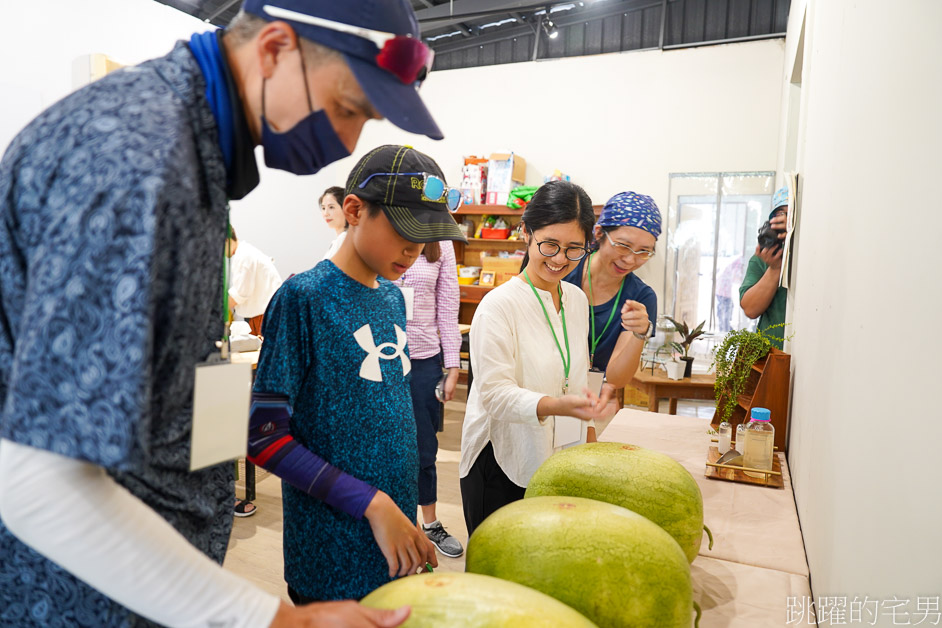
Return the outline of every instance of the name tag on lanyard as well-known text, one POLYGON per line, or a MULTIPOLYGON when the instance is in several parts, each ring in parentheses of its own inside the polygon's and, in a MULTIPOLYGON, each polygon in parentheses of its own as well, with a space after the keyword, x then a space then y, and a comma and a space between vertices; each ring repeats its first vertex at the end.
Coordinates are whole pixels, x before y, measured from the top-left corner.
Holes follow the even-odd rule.
MULTIPOLYGON (((602 370, 590 369, 587 374, 588 388, 598 397, 601 393, 602 387, 605 382, 605 374, 602 370)), ((610 423, 613 417, 594 419, 596 435, 598 437, 610 423)))
POLYGON ((401 290, 405 301, 406 317, 407 321, 413 320, 415 289, 411 287, 403 286, 399 286, 400 290, 401 290))
POLYGON ((247 363, 231 363, 217 358, 197 365, 195 375, 190 463, 191 471, 246 456, 247 451, 248 428, 252 383, 251 365, 247 363))
POLYGON ((560 416, 556 416, 554 428, 554 448, 564 448, 576 445, 585 441, 584 431, 586 423, 573 417, 560 416))

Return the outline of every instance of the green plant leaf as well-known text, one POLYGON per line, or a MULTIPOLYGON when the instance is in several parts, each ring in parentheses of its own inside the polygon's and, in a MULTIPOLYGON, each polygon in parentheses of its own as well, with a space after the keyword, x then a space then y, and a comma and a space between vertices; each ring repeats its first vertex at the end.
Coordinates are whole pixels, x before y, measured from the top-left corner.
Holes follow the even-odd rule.
POLYGON ((683 333, 683 326, 674 319, 670 317, 665 317, 673 326, 674 327, 674 331, 678 332, 683 333))

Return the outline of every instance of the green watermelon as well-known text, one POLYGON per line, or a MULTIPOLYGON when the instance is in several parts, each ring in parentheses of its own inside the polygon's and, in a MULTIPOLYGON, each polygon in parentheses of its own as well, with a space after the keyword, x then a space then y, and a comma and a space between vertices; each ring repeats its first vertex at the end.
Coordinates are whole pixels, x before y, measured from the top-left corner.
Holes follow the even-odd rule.
POLYGON ((363 605, 374 608, 393 609, 409 604, 413 611, 403 626, 407 628, 447 628, 451 627, 488 628, 597 628, 595 624, 568 606, 542 593, 515 583, 487 576, 467 573, 446 573, 441 572, 402 578, 391 582, 372 592, 361 601, 363 605))
POLYGON ((632 445, 610 442, 582 444, 555 454, 542 464, 531 479, 526 491, 526 497, 545 496, 575 496, 611 503, 631 510, 651 520, 666 530, 677 541, 690 563, 698 556, 704 529, 702 496, 696 481, 684 467, 668 456, 658 452, 632 445))
POLYGON ((514 502, 496 511, 475 530, 467 545, 466 571, 506 579, 543 592, 572 607, 602 627, 690 627, 693 604, 690 568, 682 549, 666 531, 646 518, 624 508, 603 502, 575 497, 536 497, 514 502))

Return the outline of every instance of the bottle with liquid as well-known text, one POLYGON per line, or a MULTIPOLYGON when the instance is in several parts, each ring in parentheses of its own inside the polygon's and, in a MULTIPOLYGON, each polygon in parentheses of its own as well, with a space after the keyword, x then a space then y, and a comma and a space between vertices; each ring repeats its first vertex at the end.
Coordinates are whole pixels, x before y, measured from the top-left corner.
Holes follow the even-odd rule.
POLYGON ((733 448, 744 456, 746 443, 745 442, 745 435, 746 423, 740 423, 736 428, 736 437, 735 442, 733 448))
POLYGON ((724 421, 719 425, 718 434, 718 451, 721 456, 731 449, 731 443, 732 429, 730 423, 724 421))
MULTIPOLYGON (((770 410, 763 408, 753 408, 750 421, 745 432, 746 452, 744 452, 743 466, 756 469, 771 470, 774 441, 774 428, 770 423, 770 410)), ((750 477, 763 478, 768 477, 761 473, 745 471, 750 477)))

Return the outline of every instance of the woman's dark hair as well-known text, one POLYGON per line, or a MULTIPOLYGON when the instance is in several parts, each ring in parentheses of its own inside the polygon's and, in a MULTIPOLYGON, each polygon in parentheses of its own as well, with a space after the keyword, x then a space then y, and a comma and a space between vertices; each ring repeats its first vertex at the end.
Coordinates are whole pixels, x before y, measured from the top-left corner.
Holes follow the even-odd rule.
MULTIPOLYGON (((593 231, 593 235, 589 249, 592 252, 598 251, 600 249, 601 241, 594 238, 594 229, 593 231)), ((624 225, 608 225, 604 226, 600 226, 604 233, 610 233, 615 230, 620 228, 624 225)))
POLYGON ((438 241, 426 243, 422 253, 426 258, 429 263, 436 263, 441 257, 441 248, 438 241))
MULTIPOLYGON (((532 236, 535 231, 556 224, 577 221, 584 232, 586 243, 591 241, 596 218, 590 198, 583 188, 569 181, 551 181, 541 186, 526 206, 522 219, 528 233, 532 236)), ((525 269, 529 261, 529 245, 521 266, 521 272, 525 269)))
POLYGON ((337 186, 333 186, 326 189, 323 194, 319 197, 318 202, 319 206, 323 204, 323 200, 325 196, 330 195, 334 197, 338 204, 342 204, 345 194, 344 188, 337 186))

